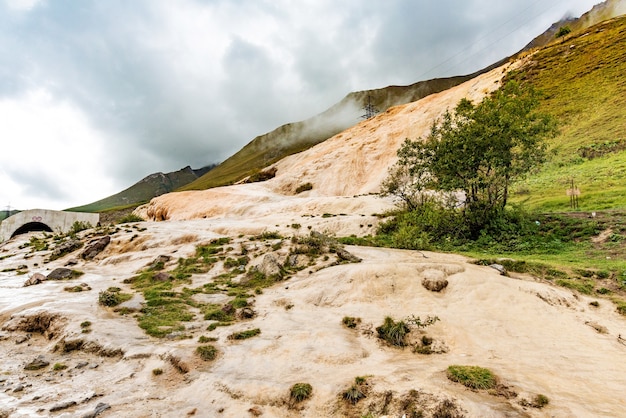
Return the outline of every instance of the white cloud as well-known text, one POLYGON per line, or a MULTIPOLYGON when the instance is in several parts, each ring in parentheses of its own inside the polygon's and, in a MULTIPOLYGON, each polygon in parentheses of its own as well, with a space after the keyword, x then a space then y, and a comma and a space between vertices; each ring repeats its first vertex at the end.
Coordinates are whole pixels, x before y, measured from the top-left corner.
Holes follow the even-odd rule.
POLYGON ((70 205, 79 205, 115 193, 115 186, 107 175, 103 162, 107 138, 101 133, 94 130, 80 110, 65 102, 56 101, 48 91, 41 89, 29 91, 16 98, 0 100, 0 137, 3 138, 0 156, 0 205, 14 204, 22 208, 41 207, 55 209, 63 209, 70 205))
POLYGON ((28 12, 35 8, 38 4, 42 2, 42 0, 5 0, 5 3, 9 9, 16 11, 23 12, 28 12))

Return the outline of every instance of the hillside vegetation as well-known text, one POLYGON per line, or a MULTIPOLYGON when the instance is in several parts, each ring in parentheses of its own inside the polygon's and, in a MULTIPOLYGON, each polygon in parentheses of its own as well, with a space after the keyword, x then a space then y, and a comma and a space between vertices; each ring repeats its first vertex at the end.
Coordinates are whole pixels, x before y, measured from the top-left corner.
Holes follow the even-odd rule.
POLYGON ((545 94, 539 110, 554 114, 559 121, 560 134, 549 142, 552 157, 539 171, 517 185, 513 200, 526 202, 528 206, 543 211, 570 211, 570 201, 566 193, 572 182, 580 189, 579 210, 591 211, 610 209, 622 209, 626 207, 626 98, 626 48, 626 15, 580 31, 572 33, 562 40, 555 41, 532 55, 530 64, 510 76, 520 81, 531 84, 545 94))

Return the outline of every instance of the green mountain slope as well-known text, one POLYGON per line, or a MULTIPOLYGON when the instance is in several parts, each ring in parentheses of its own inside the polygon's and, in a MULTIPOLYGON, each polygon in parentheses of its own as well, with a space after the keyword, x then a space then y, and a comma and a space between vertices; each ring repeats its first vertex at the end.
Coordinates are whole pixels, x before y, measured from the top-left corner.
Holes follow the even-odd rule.
POLYGON ((580 188, 579 205, 581 210, 593 210, 626 208, 626 16, 622 16, 586 29, 574 32, 564 40, 556 41, 543 48, 530 57, 530 63, 512 77, 530 83, 546 94, 540 108, 555 115, 560 123, 561 133, 550 142, 552 156, 549 162, 538 172, 516 186, 514 200, 525 201, 531 206, 548 211, 569 210, 569 197, 565 194, 573 179, 575 187, 580 188))
POLYGON ((154 197, 170 192, 195 180, 214 167, 210 166, 195 170, 188 166, 180 170, 168 173, 155 173, 148 176, 126 189, 116 194, 86 205, 67 209, 72 211, 87 212, 97 212, 128 207, 133 207, 147 202, 154 197))

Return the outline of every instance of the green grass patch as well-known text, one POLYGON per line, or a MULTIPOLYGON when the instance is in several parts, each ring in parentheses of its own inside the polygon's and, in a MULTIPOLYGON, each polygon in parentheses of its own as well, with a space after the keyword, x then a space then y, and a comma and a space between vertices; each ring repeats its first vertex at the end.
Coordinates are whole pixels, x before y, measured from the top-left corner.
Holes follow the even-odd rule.
POLYGON ((602 31, 590 29, 570 34, 566 43, 556 42, 538 51, 533 57, 532 63, 510 77, 529 83, 545 93, 539 110, 555 115, 560 123, 560 134, 549 142, 553 157, 543 168, 515 186, 518 192, 513 194, 513 199, 519 201, 523 200, 533 207, 545 211, 561 211, 569 209, 569 199, 565 192, 573 179, 581 191, 579 201, 580 209, 588 211, 626 207, 626 154, 622 145, 626 139, 623 128, 626 123, 626 84, 620 81, 626 70, 626 54, 621 46, 626 40, 626 19, 621 17, 602 25, 602 31))
POLYGON ((210 361, 214 360, 217 356, 218 352, 217 348, 212 345, 207 345, 203 346, 199 346, 196 348, 196 352, 202 360, 206 361, 210 361))
POLYGON ((227 337, 230 340, 242 340, 254 337, 261 334, 261 330, 257 328, 248 330, 244 331, 238 332, 232 334, 227 337))
POLYGON ((492 389, 496 387, 497 381, 495 375, 488 369, 476 366, 472 366, 450 365, 447 370, 447 376, 449 380, 460 383, 471 389, 482 390, 492 389))
POLYGON ((580 293, 589 295, 593 293, 595 286, 594 280, 569 279, 559 279, 555 281, 557 285, 571 289, 576 291, 580 293))

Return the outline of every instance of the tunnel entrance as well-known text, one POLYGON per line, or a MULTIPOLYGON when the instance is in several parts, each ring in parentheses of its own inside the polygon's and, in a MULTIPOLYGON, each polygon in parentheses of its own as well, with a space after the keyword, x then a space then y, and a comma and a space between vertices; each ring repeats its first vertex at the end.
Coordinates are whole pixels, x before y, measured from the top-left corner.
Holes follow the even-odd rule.
POLYGON ((29 232, 42 231, 53 232, 53 230, 47 225, 43 223, 39 222, 30 222, 23 225, 16 230, 11 236, 12 238, 17 235, 24 234, 29 232))

